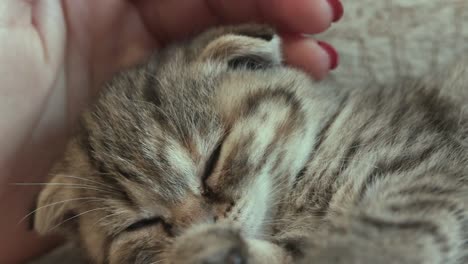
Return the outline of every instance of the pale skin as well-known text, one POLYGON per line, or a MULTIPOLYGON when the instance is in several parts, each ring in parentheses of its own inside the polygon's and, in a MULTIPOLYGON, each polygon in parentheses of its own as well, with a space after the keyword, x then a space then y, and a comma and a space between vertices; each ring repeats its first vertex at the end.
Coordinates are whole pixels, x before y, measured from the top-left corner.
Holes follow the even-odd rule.
POLYGON ((80 111, 92 101, 103 82, 107 81, 114 72, 141 61, 155 50, 167 44, 216 24, 239 23, 254 21, 272 24, 283 32, 284 52, 288 63, 301 68, 318 79, 323 78, 330 70, 332 62, 327 52, 312 39, 301 37, 303 33, 314 34, 326 30, 337 18, 336 9, 326 0, 238 0, 234 1, 204 0, 178 1, 132 0, 1 0, 0 5, 0 206, 1 211, 0 226, 0 263, 19 263, 42 252, 53 243, 39 238, 27 228, 27 221, 18 223, 34 203, 38 188, 11 185, 20 182, 44 182, 46 173, 55 159, 59 155, 80 111))

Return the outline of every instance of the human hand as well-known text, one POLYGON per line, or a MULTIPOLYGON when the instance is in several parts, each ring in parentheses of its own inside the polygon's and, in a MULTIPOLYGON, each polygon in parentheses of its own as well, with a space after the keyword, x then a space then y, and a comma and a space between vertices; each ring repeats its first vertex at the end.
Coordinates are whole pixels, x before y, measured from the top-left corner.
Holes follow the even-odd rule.
POLYGON ((16 224, 29 210, 36 191, 12 188, 7 182, 40 181, 64 143, 68 134, 80 112, 93 98, 101 85, 117 71, 140 61, 153 51, 171 42, 197 32, 211 25, 226 23, 237 23, 253 21, 273 24, 283 32, 285 56, 288 62, 307 71, 316 78, 322 78, 335 66, 337 57, 329 54, 317 42, 301 36, 300 33, 314 34, 324 30, 342 14, 338 0, 238 0, 234 1, 198 0, 187 1, 149 0, 2 0, 0 6, 0 113, 0 209, 12 208, 0 219, 1 233, 6 240, 0 240, 0 261, 6 251, 12 250, 9 255, 11 261, 1 261, 11 263, 16 259, 14 250, 19 248, 22 256, 27 257, 24 241, 32 241, 25 227, 16 224))

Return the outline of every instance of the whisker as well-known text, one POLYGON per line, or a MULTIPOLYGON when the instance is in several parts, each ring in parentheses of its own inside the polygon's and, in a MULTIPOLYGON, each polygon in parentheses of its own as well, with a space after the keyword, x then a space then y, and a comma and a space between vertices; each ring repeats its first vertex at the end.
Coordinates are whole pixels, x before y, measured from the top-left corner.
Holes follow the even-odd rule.
POLYGON ((162 262, 167 261, 167 258, 163 259, 161 259, 157 261, 156 261, 149 264, 157 264, 162 262))
POLYGON ((144 250, 141 252, 144 252, 158 254, 166 253, 166 250, 144 250))
POLYGON ((56 202, 39 207, 34 210, 26 215, 17 223, 18 225, 25 221, 26 219, 35 213, 40 210, 60 204, 61 204, 73 201, 86 200, 106 200, 96 197, 87 197, 83 198, 79 198, 69 199, 57 202, 56 202))
POLYGON ((111 217, 119 215, 124 213, 127 211, 121 210, 103 217, 96 221, 95 224, 96 225, 101 224, 99 223, 106 219, 111 217))
POLYGON ((93 181, 93 180, 81 177, 74 176, 70 175, 62 174, 56 174, 52 176, 69 178, 76 179, 92 183, 96 184, 109 189, 117 191, 114 187, 113 189, 112 187, 96 181, 93 181))
POLYGON ((109 190, 102 189, 91 185, 82 184, 62 183, 11 183, 11 185, 20 186, 64 186, 70 188, 81 189, 85 189, 99 191, 110 193, 112 192, 109 190))
POLYGON ((151 107, 154 107, 154 104, 150 102, 141 100, 131 99, 133 100, 128 100, 126 101, 140 103, 145 104, 151 107))
POLYGON ((48 232, 50 232, 55 229, 62 225, 63 224, 76 218, 88 213, 95 211, 108 209, 108 207, 100 207, 102 208, 97 208, 86 211, 82 213, 78 214, 66 219, 60 223, 49 229, 48 232))

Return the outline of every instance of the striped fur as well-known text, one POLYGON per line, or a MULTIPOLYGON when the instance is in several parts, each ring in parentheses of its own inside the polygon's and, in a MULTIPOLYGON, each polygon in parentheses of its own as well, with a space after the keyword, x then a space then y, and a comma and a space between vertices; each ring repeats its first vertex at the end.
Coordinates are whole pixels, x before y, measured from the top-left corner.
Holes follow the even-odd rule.
POLYGON ((77 134, 70 142, 66 154, 51 173, 51 184, 44 189, 39 199, 35 222, 36 229, 42 233, 57 231, 65 233, 80 243, 94 263, 269 263, 416 263, 451 264, 465 263, 468 252, 468 70, 461 64, 443 75, 431 76, 419 81, 402 81, 392 85, 336 89, 312 81, 304 74, 281 64, 280 44, 270 29, 260 26, 212 29, 190 41, 172 46, 158 53, 147 63, 116 76, 94 106, 83 115, 77 134))

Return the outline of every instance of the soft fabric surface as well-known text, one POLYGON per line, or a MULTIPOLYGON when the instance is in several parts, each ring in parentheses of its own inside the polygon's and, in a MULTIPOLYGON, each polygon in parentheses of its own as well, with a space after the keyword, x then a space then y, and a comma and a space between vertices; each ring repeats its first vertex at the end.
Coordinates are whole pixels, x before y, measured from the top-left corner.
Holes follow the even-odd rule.
POLYGON ((425 73, 431 72, 457 60, 460 56, 468 53, 468 0, 402 0, 380 1, 370 0, 348 1, 344 1, 346 12, 343 20, 326 33, 318 37, 335 44, 341 55, 341 64, 331 77, 339 86, 352 85, 364 85, 370 81, 387 82, 398 79, 399 77, 420 76, 425 73))
MULTIPOLYGON (((343 20, 326 33, 316 37, 334 44, 341 54, 341 65, 330 77, 331 85, 346 86, 352 86, 365 85, 370 82, 375 81, 381 83, 394 81, 402 77, 419 76, 437 69, 451 62, 456 62, 458 58, 468 55, 468 0, 394 0, 388 1, 362 0, 343 1, 346 11, 343 20)), ((80 264, 84 263, 80 258, 80 253, 68 246, 57 250, 50 255, 30 264, 52 264, 59 263, 80 264)))

